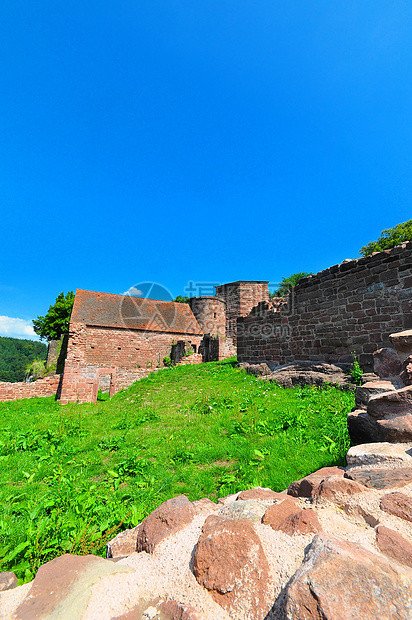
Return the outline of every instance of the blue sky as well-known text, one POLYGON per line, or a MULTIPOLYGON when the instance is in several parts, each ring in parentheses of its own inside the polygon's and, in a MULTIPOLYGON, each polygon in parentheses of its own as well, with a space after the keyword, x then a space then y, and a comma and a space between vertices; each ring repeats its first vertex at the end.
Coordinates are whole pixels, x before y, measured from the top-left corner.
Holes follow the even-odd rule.
POLYGON ((155 281, 170 290, 172 295, 182 294, 189 282, 228 282, 240 279, 260 279, 275 282, 296 271, 316 271, 358 255, 361 246, 377 238, 382 230, 411 218, 412 111, 412 4, 405 2, 334 0, 70 0, 10 0, 0 5, 0 202, 1 206, 0 287, 0 335, 30 336, 30 319, 45 313, 59 292, 81 288, 118 294, 141 282, 155 281))

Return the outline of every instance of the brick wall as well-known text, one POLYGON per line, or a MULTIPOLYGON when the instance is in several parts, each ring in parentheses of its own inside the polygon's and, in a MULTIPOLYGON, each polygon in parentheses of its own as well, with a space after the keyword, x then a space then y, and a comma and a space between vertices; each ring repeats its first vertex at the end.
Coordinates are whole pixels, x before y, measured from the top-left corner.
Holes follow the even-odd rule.
POLYGON ((59 385, 61 375, 52 375, 50 376, 30 383, 20 382, 16 383, 0 382, 0 401, 11 401, 25 398, 42 397, 46 397, 56 395, 59 385))
POLYGON ((362 367, 366 369, 371 366, 373 351, 384 346, 391 346, 388 337, 390 333, 412 328, 412 241, 387 251, 336 265, 300 282, 283 307, 276 302, 259 304, 248 317, 238 318, 238 361, 243 362, 275 361, 281 363, 304 359, 313 361, 350 362, 352 350, 358 354, 362 367))
POLYGON ((216 287, 216 296, 226 301, 226 336, 233 339, 234 346, 236 345, 237 331, 237 326, 236 322, 239 317, 247 316, 250 312, 259 302, 263 301, 267 302, 269 298, 268 285, 268 281, 240 281, 221 285, 216 287))
POLYGON ((215 297, 205 296, 203 297, 194 297, 190 299, 190 307, 203 333, 214 335, 225 336, 226 328, 226 302, 222 299, 215 297))
POLYGON ((159 366, 163 366, 163 358, 170 355, 172 342, 182 338, 195 345, 197 350, 201 341, 201 336, 189 334, 176 334, 165 332, 132 330, 104 327, 89 326, 79 323, 70 323, 70 336, 60 399, 63 404, 70 402, 95 402, 98 389, 110 390, 111 395, 127 387, 159 366))

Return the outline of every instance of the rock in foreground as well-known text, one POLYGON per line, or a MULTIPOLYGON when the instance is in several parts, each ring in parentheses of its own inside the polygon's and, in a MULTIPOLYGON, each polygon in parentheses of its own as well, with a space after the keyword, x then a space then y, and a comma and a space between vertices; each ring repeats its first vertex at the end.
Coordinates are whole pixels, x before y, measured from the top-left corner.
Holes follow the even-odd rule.
POLYGON ((412 571, 402 568, 354 543, 344 541, 336 537, 317 535, 307 549, 303 563, 287 585, 284 604, 287 620, 395 620, 410 620, 411 616, 410 602, 412 597, 412 571))

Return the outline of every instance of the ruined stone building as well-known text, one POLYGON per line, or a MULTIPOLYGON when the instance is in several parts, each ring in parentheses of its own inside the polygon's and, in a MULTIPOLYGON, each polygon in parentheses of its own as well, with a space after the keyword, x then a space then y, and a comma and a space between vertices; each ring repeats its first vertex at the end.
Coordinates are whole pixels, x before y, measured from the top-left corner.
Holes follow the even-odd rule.
POLYGON ((171 358, 175 364, 196 363, 223 359, 237 353, 234 344, 236 337, 235 326, 237 318, 249 313, 256 302, 268 300, 268 282, 246 282, 242 281, 219 286, 215 297, 208 296, 192 298, 189 304, 153 300, 125 295, 115 295, 77 289, 70 323, 67 354, 59 397, 61 403, 76 402, 96 402, 98 389, 108 390, 112 394, 127 387, 133 382, 157 368, 163 367, 165 358, 171 358))
MULTIPOLYGON (((191 305, 77 290, 70 326, 64 372, 60 379, 58 395, 62 403, 95 401, 99 388, 114 393, 128 386, 135 380, 164 365, 164 358, 170 358, 177 364, 197 363, 223 359, 237 353, 238 362, 284 364, 298 360, 347 363, 352 361, 352 353, 356 354, 364 371, 370 368, 374 351, 390 345, 389 334, 412 328, 412 241, 391 249, 354 260, 347 260, 300 281, 291 294, 283 298, 269 299, 268 281, 239 281, 217 286, 216 295, 192 298, 191 305)), ((56 391, 57 379, 46 378, 29 385, 0 383, 0 400, 11 400, 25 396, 50 395, 56 391)))

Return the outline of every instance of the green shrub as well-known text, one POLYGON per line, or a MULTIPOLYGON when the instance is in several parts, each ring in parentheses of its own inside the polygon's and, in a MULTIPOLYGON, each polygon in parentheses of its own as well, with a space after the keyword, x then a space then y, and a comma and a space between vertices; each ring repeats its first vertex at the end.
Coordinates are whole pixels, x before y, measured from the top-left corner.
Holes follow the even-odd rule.
POLYGON ((412 219, 410 220, 399 224, 392 228, 383 230, 378 240, 369 243, 361 248, 360 253, 363 256, 368 256, 375 252, 377 252, 390 249, 404 242, 412 240, 412 219))
POLYGON ((292 289, 297 285, 300 280, 313 274, 310 272, 298 272, 287 277, 283 277, 278 289, 269 295, 271 298, 276 297, 280 297, 286 295, 292 289))
POLYGON ((48 367, 45 365, 45 361, 38 359, 34 359, 27 365, 26 370, 26 380, 33 381, 43 378, 49 374, 53 373, 55 370, 55 365, 48 367))

